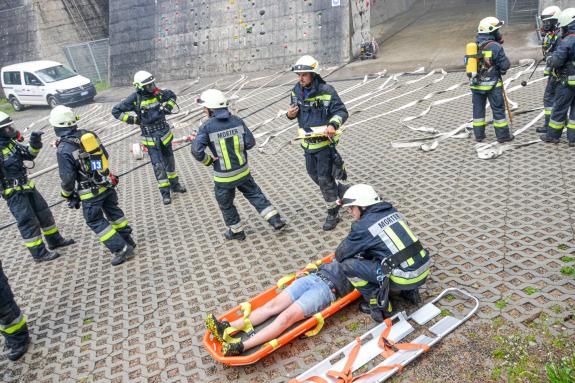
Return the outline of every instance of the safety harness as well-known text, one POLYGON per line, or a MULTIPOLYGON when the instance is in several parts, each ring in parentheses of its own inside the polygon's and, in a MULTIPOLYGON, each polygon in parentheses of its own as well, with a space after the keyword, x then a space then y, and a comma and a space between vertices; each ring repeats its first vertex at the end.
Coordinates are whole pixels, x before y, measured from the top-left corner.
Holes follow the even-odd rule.
MULTIPOLYGON (((360 338, 356 338, 356 343, 346 361, 342 371, 329 370, 326 375, 335 379, 337 383, 351 383, 389 371, 397 368, 400 372, 404 367, 400 364, 393 364, 377 367, 366 373, 354 377, 352 373, 352 367, 361 349, 361 343, 360 338)), ((385 319, 386 328, 381 334, 378 341, 378 345, 383 350, 381 357, 388 358, 400 350, 406 350, 408 351, 421 349, 424 353, 430 349, 429 345, 413 343, 396 343, 388 338, 392 328, 392 323, 391 319, 385 319)), ((303 380, 291 379, 288 383, 303 383, 307 382, 320 383, 329 383, 328 381, 318 376, 312 376, 303 380)))

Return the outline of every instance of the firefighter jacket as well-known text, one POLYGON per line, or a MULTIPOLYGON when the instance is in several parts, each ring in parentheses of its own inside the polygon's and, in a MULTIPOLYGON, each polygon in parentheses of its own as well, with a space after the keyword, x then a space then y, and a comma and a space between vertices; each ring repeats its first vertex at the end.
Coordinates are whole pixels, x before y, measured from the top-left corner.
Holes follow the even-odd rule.
MULTIPOLYGON (((543 38, 542 45, 543 52, 546 57, 550 56, 555 51, 560 40, 559 37, 560 33, 560 29, 559 29, 545 33, 543 38)), ((548 65, 544 69, 544 76, 550 76, 552 73, 552 67, 548 65)))
POLYGON ((231 187, 239 184, 242 179, 250 174, 247 151, 255 146, 256 141, 252 133, 245 124, 242 119, 231 114, 226 107, 212 110, 212 116, 200 127, 196 137, 192 144, 192 153, 195 159, 207 166, 213 166, 214 181, 221 184, 225 184, 231 187), (210 149, 211 154, 206 153, 206 148, 210 149))
POLYGON ((500 43, 496 41, 494 36, 490 34, 478 34, 476 40, 479 49, 483 57, 480 61, 479 75, 478 82, 471 84, 471 89, 475 91, 484 92, 490 91, 495 87, 501 87, 503 84, 501 80, 501 76, 506 73, 510 67, 510 63, 500 43))
MULTIPOLYGON (((328 125, 332 125, 337 131, 344 123, 348 117, 348 113, 346 108, 334 88, 326 83, 319 75, 315 75, 313 82, 309 88, 302 87, 300 83, 296 84, 291 93, 291 104, 299 106, 299 111, 297 117, 300 130, 299 135, 302 136, 314 133, 314 128, 322 130, 328 125)), ((306 152, 316 152, 330 145, 331 141, 326 137, 310 137, 302 140, 301 144, 306 152)))
POLYGON ((567 80, 568 85, 575 86, 575 23, 571 23, 567 28, 567 32, 559 42, 555 51, 548 59, 547 64, 558 72, 562 78, 567 80))
MULTIPOLYGON (((66 133, 60 137, 57 149, 57 159, 61 184, 61 195, 65 198, 70 198, 76 192, 82 201, 93 198, 106 191, 112 186, 108 179, 104 178, 96 171, 91 171, 89 160, 82 157, 83 151, 80 141, 80 137, 87 132, 86 130, 68 129, 66 133)), ((96 135, 93 131, 92 134, 96 135)))
POLYGON ((391 271, 390 280, 399 285, 411 285, 423 281, 429 273, 430 257, 427 251, 421 245, 419 241, 408 226, 404 217, 389 202, 381 202, 366 208, 361 218, 352 225, 351 231, 335 250, 336 261, 341 262, 348 258, 360 256, 365 259, 380 261, 390 257, 401 257, 410 256, 404 261, 399 266, 391 271))
POLYGON ((14 139, 0 137, 0 147, 2 151, 0 159, 0 188, 4 197, 7 197, 15 191, 30 189, 34 188, 34 181, 28 180, 27 169, 23 161, 34 161, 41 148, 35 148, 30 144, 26 146, 19 143, 14 139))

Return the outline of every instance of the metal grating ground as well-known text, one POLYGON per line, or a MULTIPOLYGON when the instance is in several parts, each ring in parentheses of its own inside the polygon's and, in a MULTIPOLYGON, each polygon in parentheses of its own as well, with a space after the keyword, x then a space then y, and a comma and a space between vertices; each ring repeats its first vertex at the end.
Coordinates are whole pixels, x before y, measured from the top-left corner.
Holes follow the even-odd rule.
MULTIPOLYGON (((262 153, 252 149, 250 160, 254 176, 266 194, 289 221, 289 228, 275 235, 243 198, 236 199, 247 228, 248 239, 240 244, 223 242, 223 223, 213 195, 210 171, 192 159, 188 146, 176 152, 177 167, 189 193, 176 196, 171 206, 162 206, 150 166, 144 166, 124 176, 119 189, 120 202, 132 224, 138 246, 136 258, 121 267, 111 268, 109 256, 85 225, 79 212, 58 205, 52 209, 63 234, 77 240, 77 244, 64 250, 61 259, 41 266, 33 263, 21 243, 15 225, 3 230, 3 263, 18 302, 28 316, 34 342, 28 354, 17 364, 0 358, 0 380, 10 382, 284 382, 336 350, 373 325, 351 307, 335 315, 316 338, 295 341, 251 367, 231 368, 216 364, 202 348, 203 318, 207 312, 221 312, 270 286, 280 277, 334 249, 352 224, 348 215, 334 232, 321 232, 324 210, 320 193, 305 173, 302 150, 288 141, 296 135, 293 129, 270 141, 262 153)), ((572 310, 575 303, 575 279, 559 271, 565 265, 559 257, 575 252, 573 221, 575 151, 563 143, 557 146, 537 144, 503 153, 500 158, 488 161, 477 159, 472 139, 443 141, 435 151, 426 153, 415 149, 389 149, 389 141, 425 135, 400 126, 400 118, 420 113, 429 103, 424 103, 362 123, 347 130, 339 146, 348 166, 350 181, 370 183, 407 216, 411 225, 433 256, 432 276, 423 293, 427 298, 450 286, 461 286, 479 297, 482 305, 474 326, 500 316, 521 325, 540 313, 572 310)), ((235 77, 220 79, 217 86, 239 97, 233 105, 260 137, 257 142, 263 143, 268 133, 290 126, 285 116, 257 126, 287 107, 287 95, 294 76, 290 73, 259 79, 235 77)), ((388 111, 465 80, 462 73, 449 73, 443 81, 417 90, 440 76, 405 75, 399 78, 400 87, 364 103, 357 110, 390 99, 380 106, 352 115, 348 125, 388 111)), ((449 131, 472 117, 469 95, 431 110, 428 115, 411 123, 449 131)), ((83 117, 81 127, 98 130, 105 143, 130 131, 109 116, 113 101, 76 108, 83 117)), ((182 136, 198 125, 193 115, 195 95, 214 81, 205 79, 169 85, 179 91, 181 108, 191 114, 175 116, 176 136, 182 136)), ((384 77, 362 84, 363 78, 333 81, 345 102, 377 89, 388 79, 384 77)), ((136 135, 109 146, 112 168, 119 174, 143 163, 130 159, 130 144, 138 140, 136 135)), ((50 112, 37 107, 14 116, 20 129, 46 129, 45 143, 53 139, 52 130, 39 120, 50 112)), ((544 83, 538 82, 509 95, 523 109, 540 106, 544 83)), ((39 176, 35 184, 49 202, 59 202, 59 182, 54 171, 39 176)), ((32 174, 55 164, 54 148, 45 148, 32 174)), ((424 360, 418 367, 429 370, 440 381, 446 374, 424 360)), ((100 100, 117 100, 128 93, 127 89, 113 90, 100 100)), ((431 99, 450 98, 467 92, 466 85, 431 99)), ((521 127, 538 113, 515 116, 515 128, 521 127)), ((536 137, 533 128, 516 139, 520 143, 536 137)), ((13 221, 6 208, 0 209, 0 223, 13 221)), ((439 348, 461 347, 455 338, 444 342, 439 348)), ((563 324, 573 333, 575 322, 563 324)), ((488 138, 494 139, 493 129, 488 127, 488 138)))

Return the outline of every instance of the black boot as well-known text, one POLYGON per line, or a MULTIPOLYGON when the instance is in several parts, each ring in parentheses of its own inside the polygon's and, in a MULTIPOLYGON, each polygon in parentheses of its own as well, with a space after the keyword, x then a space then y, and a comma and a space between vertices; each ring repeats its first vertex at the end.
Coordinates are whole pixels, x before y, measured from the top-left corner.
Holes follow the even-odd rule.
POLYGON ((413 305, 417 305, 421 303, 422 301, 418 288, 413 290, 404 290, 400 291, 400 296, 408 302, 413 305))
POLYGON ((547 126, 543 125, 545 126, 540 126, 536 128, 536 133, 547 133, 547 126))
POLYGON ((162 200, 164 205, 168 205, 171 204, 172 200, 171 202, 171 198, 168 194, 167 196, 163 196, 162 200))
POLYGON ((228 229, 225 233, 224 231, 224 237, 228 240, 244 240, 246 239, 246 235, 244 231, 243 230, 239 232, 233 232, 229 227, 228 229))
MULTIPOLYGON (((393 316, 396 313, 392 310, 388 311, 383 310, 376 305, 370 305, 367 301, 362 300, 359 305, 359 311, 366 314, 369 314, 374 321, 380 324, 383 320, 393 316)), ((391 304, 390 307, 391 309, 391 304)))
POLYGON ((42 256, 38 257, 34 257, 34 261, 39 263, 40 262, 46 262, 51 261, 59 257, 60 255, 58 252, 54 251, 46 251, 42 256))
POLYGON ((124 237, 123 238, 127 244, 134 248, 136 248, 137 245, 131 236, 132 235, 128 235, 124 237))
POLYGON ((326 231, 334 230, 340 220, 339 213, 340 206, 336 206, 336 207, 329 209, 323 226, 323 230, 326 231))
POLYGON ((241 341, 237 343, 223 343, 222 346, 222 354, 225 356, 237 356, 242 354, 244 350, 244 346, 242 342, 241 341))
POLYGON ((7 358, 12 361, 15 361, 21 358, 27 351, 30 343, 30 339, 27 324, 23 324, 25 325, 16 332, 5 337, 6 342, 6 346, 8 349, 7 358))
POLYGON ((66 239, 62 237, 61 238, 58 242, 57 242, 54 244, 48 244, 50 249, 53 250, 57 249, 58 248, 65 247, 71 245, 75 243, 75 240, 73 239, 66 239))
POLYGON ((540 139, 545 142, 552 143, 556 144, 560 142, 560 138, 556 138, 550 137, 546 134, 540 136, 540 139))
POLYGON ((119 265, 125 262, 133 252, 135 248, 128 244, 124 246, 124 248, 120 251, 115 253, 115 255, 111 262, 112 265, 115 266, 119 265))
POLYGON ((273 229, 277 231, 285 227, 286 223, 286 222, 282 220, 280 215, 278 214, 274 214, 268 221, 268 222, 273 228, 273 229))
POLYGON ((187 191, 187 190, 182 184, 178 183, 177 183, 171 186, 171 188, 172 192, 179 193, 186 193, 187 191))
POLYGON ((511 134, 507 137, 502 138, 498 138, 497 140, 499 143, 503 143, 513 141, 515 137, 511 134))
POLYGON ((206 328, 211 332, 214 337, 220 344, 224 344, 224 333, 226 328, 230 327, 230 323, 224 320, 220 322, 213 314, 208 314, 205 320, 206 328))

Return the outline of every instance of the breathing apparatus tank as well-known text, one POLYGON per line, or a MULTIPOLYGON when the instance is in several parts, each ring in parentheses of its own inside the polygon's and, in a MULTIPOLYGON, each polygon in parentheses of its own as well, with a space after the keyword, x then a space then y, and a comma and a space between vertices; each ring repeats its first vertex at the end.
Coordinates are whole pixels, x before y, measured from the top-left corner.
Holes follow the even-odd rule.
POLYGON ((109 170, 108 159, 106 154, 102 148, 100 143, 97 137, 91 132, 87 132, 81 136, 80 140, 84 151, 88 154, 89 158, 90 170, 95 171, 105 176, 109 175, 109 170))
POLYGON ((478 55, 478 46, 475 42, 471 42, 466 45, 466 54, 465 58, 466 66, 466 73, 469 78, 473 79, 477 77, 479 60, 478 55))

